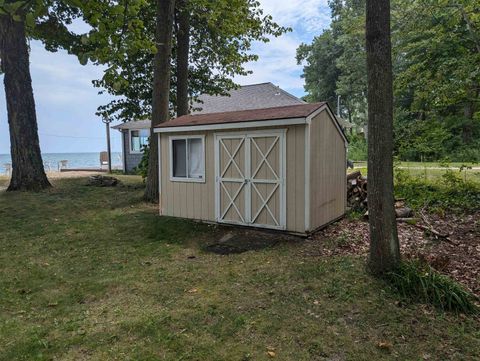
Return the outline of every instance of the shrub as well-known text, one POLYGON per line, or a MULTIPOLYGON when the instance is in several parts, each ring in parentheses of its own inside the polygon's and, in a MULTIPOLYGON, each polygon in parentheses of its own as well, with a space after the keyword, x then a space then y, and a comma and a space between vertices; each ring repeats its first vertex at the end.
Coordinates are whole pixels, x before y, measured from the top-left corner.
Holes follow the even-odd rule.
POLYGON ((355 161, 361 161, 367 159, 367 143, 364 136, 360 134, 355 135, 350 135, 349 137, 348 154, 348 158, 355 161))
POLYGON ((149 150, 149 146, 145 144, 142 148, 143 155, 141 160, 137 166, 136 168, 135 166, 134 172, 138 175, 142 176, 142 178, 144 182, 147 177, 148 173, 148 168, 149 150))
POLYGON ((479 313, 479 308, 475 305, 476 297, 466 290, 456 282, 447 276, 440 274, 428 265, 419 261, 404 261, 396 270, 387 274, 386 278, 390 286, 403 297, 413 301, 431 304, 445 311, 450 311, 474 314, 479 313))
POLYGON ((403 171, 396 172, 395 177, 395 193, 396 197, 407 199, 410 206, 415 209, 423 208, 424 207, 431 210, 447 210, 459 212, 474 211, 480 209, 480 185, 476 183, 463 180, 458 174, 448 169, 439 181, 428 181, 423 179, 411 177, 403 171))

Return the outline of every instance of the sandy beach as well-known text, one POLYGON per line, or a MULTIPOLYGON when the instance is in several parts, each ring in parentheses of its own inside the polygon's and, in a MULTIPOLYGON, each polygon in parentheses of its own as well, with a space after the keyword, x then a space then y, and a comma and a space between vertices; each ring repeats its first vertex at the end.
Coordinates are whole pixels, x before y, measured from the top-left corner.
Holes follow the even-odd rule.
MULTIPOLYGON (((88 177, 93 175, 100 174, 100 172, 94 171, 70 171, 68 172, 47 172, 47 176, 50 180, 54 182, 57 179, 73 178, 77 178, 88 177)), ((8 185, 9 178, 8 176, 0 175, 0 191, 5 191, 8 185)))

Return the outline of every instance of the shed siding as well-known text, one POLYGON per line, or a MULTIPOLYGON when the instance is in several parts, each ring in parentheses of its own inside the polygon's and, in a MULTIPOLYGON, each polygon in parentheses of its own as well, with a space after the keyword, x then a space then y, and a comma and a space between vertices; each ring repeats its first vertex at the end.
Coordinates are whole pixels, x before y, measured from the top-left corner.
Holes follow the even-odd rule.
POLYGON ((125 163, 124 169, 125 168, 126 173, 132 173, 135 167, 137 167, 140 162, 142 158, 143 154, 139 153, 135 153, 131 154, 130 151, 130 144, 129 131, 127 130, 122 130, 123 142, 124 148, 123 150, 124 154, 123 158, 125 163))
MULTIPOLYGON (((161 214, 171 216, 210 221, 215 221, 215 154, 214 133, 221 134, 220 130, 195 133, 191 132, 185 133, 177 133, 161 134, 161 214), (179 136, 184 135, 205 135, 205 183, 174 182, 170 181, 170 158, 169 139, 171 135, 179 136)), ((305 233, 305 198, 304 194, 305 184, 305 152, 304 125, 287 126, 286 141, 286 152, 287 156, 286 167, 286 212, 287 230, 294 232, 305 233)), ((228 134, 237 130, 228 130, 228 134)), ((249 132, 242 128, 241 132, 249 132)))
POLYGON ((310 168, 310 226, 311 230, 318 228, 336 219, 344 214, 346 202, 346 146, 344 141, 328 112, 325 109, 312 120, 310 134, 310 147, 311 151, 310 168))

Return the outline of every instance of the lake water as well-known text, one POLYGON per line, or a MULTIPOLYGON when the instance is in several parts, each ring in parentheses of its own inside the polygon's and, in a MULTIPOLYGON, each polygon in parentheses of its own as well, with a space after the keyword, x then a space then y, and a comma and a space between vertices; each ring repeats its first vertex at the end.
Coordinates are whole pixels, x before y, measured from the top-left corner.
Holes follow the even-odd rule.
MULTIPOLYGON (((68 168, 100 168, 100 154, 96 151, 91 153, 43 153, 42 155, 44 166, 46 171, 57 171, 59 161, 64 160, 68 161, 68 168)), ((112 152, 112 168, 122 169, 122 156, 121 152, 112 152)), ((0 174, 5 174, 5 164, 11 163, 11 158, 9 154, 0 154, 0 174)))

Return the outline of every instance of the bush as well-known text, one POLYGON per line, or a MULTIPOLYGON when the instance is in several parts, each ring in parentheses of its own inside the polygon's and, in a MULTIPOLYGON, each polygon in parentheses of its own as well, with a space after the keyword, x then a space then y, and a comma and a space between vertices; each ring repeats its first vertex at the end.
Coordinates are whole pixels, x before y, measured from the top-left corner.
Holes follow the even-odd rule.
POLYGON ((142 148, 143 155, 141 160, 137 166, 136 168, 135 166, 134 172, 138 175, 142 176, 142 178, 144 182, 147 177, 148 173, 148 169, 149 149, 149 145, 144 145, 142 148))
POLYGON ((480 209, 480 185, 476 183, 466 181, 459 177, 457 173, 447 170, 440 181, 435 182, 411 177, 403 170, 397 170, 395 174, 395 193, 396 197, 406 199, 411 207, 415 209, 426 208, 432 210, 448 210, 462 213, 466 211, 475 211, 480 209))
POLYGON ((396 270, 387 274, 386 278, 390 286, 403 297, 418 302, 431 304, 445 311, 450 311, 474 314, 479 312, 479 308, 475 305, 476 297, 466 290, 460 285, 449 277, 440 274, 428 265, 419 261, 405 261, 396 270))
POLYGON ((355 161, 362 161, 367 159, 367 143, 364 136, 362 135, 350 135, 349 137, 348 154, 348 158, 355 161))

